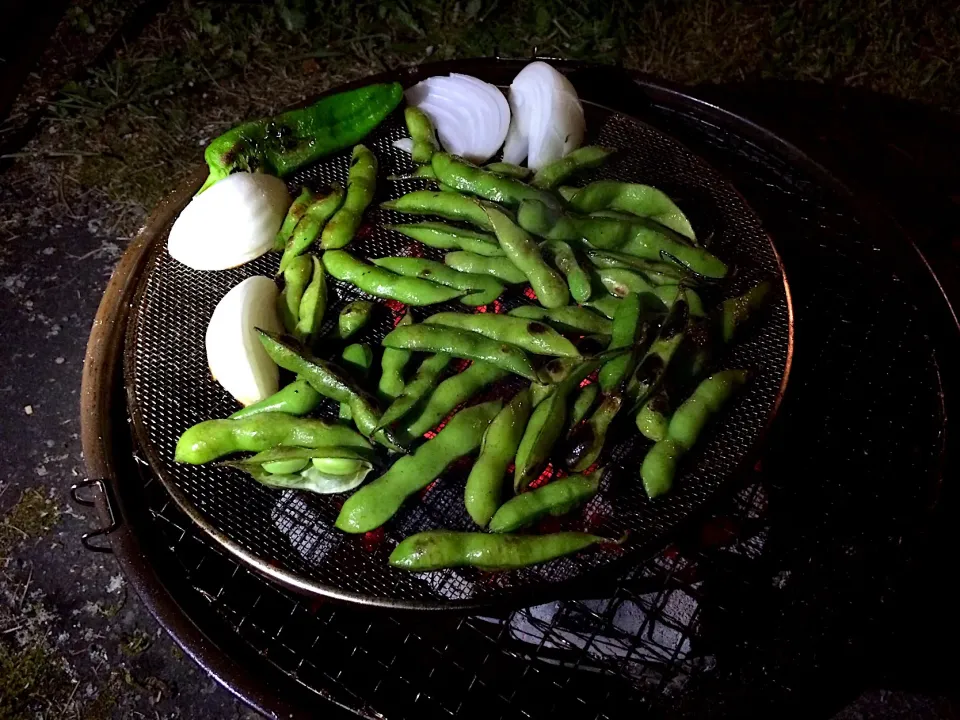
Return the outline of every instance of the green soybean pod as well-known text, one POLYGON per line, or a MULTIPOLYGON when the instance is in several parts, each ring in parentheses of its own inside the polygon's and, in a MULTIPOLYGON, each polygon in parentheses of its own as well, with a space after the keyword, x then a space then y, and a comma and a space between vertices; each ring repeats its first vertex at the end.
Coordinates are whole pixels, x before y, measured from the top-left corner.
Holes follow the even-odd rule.
POLYGON ((523 284, 527 282, 527 276, 519 269, 506 256, 484 256, 471 252, 460 251, 447 253, 444 258, 444 264, 462 272, 490 275, 507 284, 523 284))
POLYGON ((279 265, 278 274, 283 273, 293 260, 305 252, 313 243, 327 222, 334 214, 340 206, 344 198, 344 192, 338 183, 332 183, 330 192, 326 195, 321 197, 316 197, 296 226, 293 233, 287 241, 279 265))
POLYGON ((392 566, 411 571, 425 571, 464 566, 471 566, 486 570, 503 570, 527 567, 577 552, 595 544, 611 542, 609 539, 581 532, 561 532, 544 535, 519 535, 461 532, 445 530, 435 530, 422 532, 404 539, 391 553, 389 561, 392 566))
POLYGON ((546 515, 563 515, 578 505, 582 504, 594 497, 598 491, 603 470, 598 469, 589 475, 576 474, 555 480, 536 489, 516 495, 501 506, 489 522, 489 532, 499 533, 512 532, 528 526, 546 515))
MULTIPOLYGON (((403 391, 405 383, 404 372, 413 354, 411 351, 401 349, 385 348, 381 358, 381 373, 378 386, 378 391, 382 399, 394 401, 403 391)), ((398 323, 398 326, 413 324, 413 316, 408 310, 398 323)))
POLYGON ((478 526, 485 527, 499 507, 508 466, 514 458, 532 409, 532 403, 529 389, 523 389, 501 410, 488 427, 484 435, 479 456, 473 466, 466 482, 464 500, 467 511, 478 526))
POLYGON ((461 303, 471 306, 479 306, 491 303, 504 292, 504 285, 487 275, 460 272, 439 262, 423 258, 403 257, 385 257, 372 260, 374 264, 406 277, 417 277, 461 290, 467 293, 460 298, 461 303))
POLYGON ((644 487, 649 497, 653 498, 668 492, 672 485, 678 463, 682 456, 694 446, 708 421, 727 403, 736 391, 747 381, 748 373, 742 370, 726 370, 715 374, 702 381, 687 400, 682 403, 670 420, 665 439, 656 443, 648 452, 642 463, 640 473, 644 487))
MULTIPOLYGON (((350 344, 344 349, 341 355, 345 368, 353 373, 357 379, 362 380, 366 378, 372 365, 373 359, 373 352, 368 344, 350 344)), ((340 402, 339 417, 343 420, 349 420, 353 418, 349 403, 340 402)))
POLYGON ((648 217, 683 235, 691 240, 695 240, 695 234, 688 220, 682 212, 665 193, 652 186, 608 180, 599 180, 579 189, 576 194, 567 199, 573 209, 586 214, 608 209, 626 212, 643 217, 648 217))
POLYGON ((514 489, 517 493, 525 490, 530 483, 537 478, 545 466, 554 447, 565 427, 568 413, 567 405, 569 394, 598 366, 594 360, 582 363, 562 381, 558 383, 556 389, 534 408, 516 453, 514 480, 514 489))
POLYGON ((441 375, 447 367, 452 359, 451 355, 444 353, 438 353, 428 357, 422 362, 415 375, 394 400, 386 410, 380 420, 380 427, 388 427, 394 424, 414 408, 437 384, 441 375))
POLYGON ((503 176, 520 180, 525 180, 529 178, 533 172, 532 169, 520 166, 512 163, 502 162, 493 162, 483 166, 484 170, 503 176))
POLYGON ((612 392, 604 395, 600 404, 587 421, 574 428, 569 435, 567 446, 566 464, 573 472, 581 472, 587 469, 596 461, 603 449, 609 427, 622 407, 623 400, 621 394, 617 392, 612 392))
MULTIPOLYGON (((642 330, 641 303, 640 296, 636 294, 629 294, 622 301, 613 319, 613 328, 609 349, 632 348, 636 345, 642 330)), ((600 368, 597 381, 604 392, 609 392, 620 386, 630 374, 636 361, 637 353, 632 350, 609 360, 600 368)))
POLYGON ((572 175, 580 170, 596 168, 606 161, 616 150, 599 146, 584 146, 569 153, 565 156, 549 164, 537 171, 531 182, 534 187, 550 189, 559 185, 572 175))
POLYGON ((435 215, 448 220, 467 222, 483 230, 492 231, 493 227, 484 211, 484 204, 474 199, 456 192, 422 190, 408 193, 394 200, 381 203, 381 208, 407 214, 428 215, 435 215))
POLYGON ((491 202, 500 204, 509 208, 515 208, 523 199, 535 199, 548 205, 556 204, 556 200, 550 193, 515 179, 487 171, 448 153, 435 153, 431 160, 432 167, 439 181, 461 192, 477 196, 491 202))
POLYGON ((572 248, 567 244, 561 241, 545 241, 542 245, 548 257, 552 260, 553 264, 566 278, 570 293, 576 303, 583 304, 590 299, 592 292, 592 282, 590 276, 580 265, 572 248))
POLYGON ((266 412, 280 412, 297 416, 306 415, 316 408, 322 398, 320 394, 312 388, 308 382, 298 376, 295 380, 274 394, 254 404, 247 406, 232 414, 229 418, 236 419, 266 412))
POLYGON ((344 247, 351 242, 362 221, 362 214, 372 200, 375 192, 377 169, 377 160, 373 153, 361 143, 353 148, 345 198, 343 204, 324 227, 321 236, 321 246, 324 250, 337 249, 344 247))
POLYGON ((482 232, 438 222, 431 222, 427 221, 419 223, 384 225, 388 229, 393 230, 433 248, 448 250, 462 250, 488 257, 500 257, 504 254, 494 236, 482 232))
POLYGON ((502 401, 493 401, 470 407, 458 412, 435 437, 425 443, 412 454, 399 459, 384 474, 352 495, 343 505, 336 521, 336 527, 348 533, 364 533, 381 526, 394 515, 408 497, 425 487, 442 473, 452 462, 474 451, 481 443, 485 429, 502 408, 502 401))
POLYGON ((669 420, 664 411, 669 409, 670 405, 669 400, 662 388, 645 402, 635 418, 636 425, 641 434, 652 441, 657 442, 666 438, 668 432, 669 420))
POLYGON ((434 428, 451 412, 460 405, 468 401, 484 388, 506 377, 508 373, 500 368, 483 362, 474 362, 465 370, 446 379, 438 385, 416 417, 411 420, 399 434, 405 442, 414 440, 434 428))
POLYGON ((525 318, 539 320, 565 331, 593 334, 610 335, 612 328, 612 322, 608 319, 589 309, 575 306, 569 306, 561 308, 547 309, 531 305, 522 305, 509 311, 509 315, 525 318))
POLYGON ((418 278, 405 278, 380 267, 363 262, 344 250, 332 250, 324 253, 323 262, 329 274, 338 280, 349 282, 370 295, 396 300, 408 305, 417 306, 446 302, 462 295, 462 291, 418 278))
POLYGON ((411 154, 412 161, 419 164, 429 163, 433 154, 438 150, 434 127, 429 117, 421 109, 411 106, 407 106, 404 111, 404 115, 407 128, 413 143, 411 154))
POLYGON ((300 255, 292 262, 283 273, 284 283, 283 289, 278 297, 278 309, 284 328, 291 333, 295 331, 299 318, 299 307, 304 292, 309 284, 313 271, 312 255, 300 255))
POLYGON ((298 321, 293 333, 299 340, 309 342, 321 326, 327 305, 327 287, 324 269, 321 260, 311 255, 310 257, 313 270, 310 282, 303 294, 298 309, 298 321))
POLYGON ((332 421, 298 417, 279 412, 263 412, 236 419, 219 419, 204 421, 186 430, 178 441, 175 452, 175 460, 182 463, 202 464, 236 452, 261 452, 278 446, 297 447, 346 446, 369 448, 370 444, 365 438, 354 430, 332 421))
POLYGON ((428 324, 416 324, 396 328, 381 341, 384 346, 419 351, 438 353, 443 352, 459 358, 482 361, 531 380, 536 380, 538 376, 527 353, 515 346, 496 341, 474 332, 428 324))
POLYGON ((510 343, 534 354, 567 357, 576 357, 580 355, 573 343, 548 326, 538 321, 499 313, 478 313, 470 314, 462 313, 445 312, 432 315, 423 321, 427 324, 433 324, 475 332, 497 341, 510 343))
POLYGON ((599 393, 599 387, 598 383, 590 383, 580 389, 575 399, 571 409, 569 426, 572 428, 576 427, 587 415, 592 407, 599 393))
POLYGON ((565 306, 569 303, 570 295, 567 285, 563 278, 544 261, 537 244, 527 232, 517 225, 504 213, 493 208, 485 208, 486 213, 491 222, 500 245, 511 262, 524 273, 537 296, 538 302, 546 308, 555 308, 565 306))
POLYGON ((295 199, 289 208, 275 239, 274 246, 274 250, 279 251, 283 250, 287 241, 293 233, 296 226, 302 218, 311 204, 315 201, 316 196, 308 187, 304 186, 301 191, 300 195, 295 199))
POLYGON ((349 303, 341 309, 338 318, 338 334, 341 339, 348 339, 364 328, 369 322, 376 304, 365 300, 357 300, 349 303))

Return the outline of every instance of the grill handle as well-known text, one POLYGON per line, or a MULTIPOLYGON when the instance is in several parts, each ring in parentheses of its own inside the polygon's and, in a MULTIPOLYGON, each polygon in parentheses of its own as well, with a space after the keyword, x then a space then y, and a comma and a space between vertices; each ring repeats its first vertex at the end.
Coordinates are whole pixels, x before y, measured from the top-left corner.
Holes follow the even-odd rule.
POLYGON ((82 508, 95 508, 101 520, 101 525, 95 529, 82 534, 80 539, 83 546, 89 551, 100 553, 114 553, 109 543, 102 544, 94 542, 95 538, 108 535, 113 532, 119 527, 110 497, 108 487, 105 481, 99 478, 88 478, 72 485, 70 489, 70 495, 74 504, 82 508), (88 495, 85 491, 89 488, 96 489, 88 495))

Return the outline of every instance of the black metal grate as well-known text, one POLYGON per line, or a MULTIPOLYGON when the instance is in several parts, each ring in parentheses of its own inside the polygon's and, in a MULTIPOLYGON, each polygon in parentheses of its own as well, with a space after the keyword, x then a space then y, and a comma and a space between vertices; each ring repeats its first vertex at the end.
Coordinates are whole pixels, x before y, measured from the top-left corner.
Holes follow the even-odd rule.
POLYGON ((935 350, 926 326, 932 308, 915 306, 916 289, 900 279, 909 262, 890 268, 890 251, 865 232, 845 201, 802 170, 679 105, 652 106, 643 118, 680 139, 732 179, 777 238, 790 277, 797 318, 798 345, 791 387, 764 458, 739 492, 700 525, 612 586, 597 586, 597 600, 569 600, 521 610, 500 618, 374 613, 298 596, 268 583, 225 552, 190 522, 151 473, 146 472, 146 502, 154 522, 182 569, 182 578, 231 624, 241 638, 295 682, 366 717, 431 717, 538 718, 566 714, 587 718, 621 718, 625 708, 682 718, 776 716, 825 690, 802 683, 849 673, 850 652, 874 627, 902 587, 904 562, 918 547, 918 525, 938 486, 944 416, 935 350), (617 613, 629 602, 643 611, 643 621, 626 631, 617 613))
MULTIPOLYGON (((562 559, 535 568, 495 574, 456 570, 411 575, 389 567, 385 558, 402 537, 434 527, 469 529, 473 526, 462 504, 464 468, 452 471, 421 495, 421 502, 409 502, 382 532, 352 538, 332 529, 342 498, 268 490, 235 469, 176 465, 172 458, 178 436, 194 423, 213 417, 226 417, 237 406, 207 374, 203 338, 208 319, 219 299, 240 280, 255 274, 273 275, 279 259, 274 254, 225 273, 195 272, 179 264, 161 250, 154 256, 128 337, 127 372, 135 424, 154 470, 202 515, 202 524, 253 556, 261 570, 317 592, 365 602, 419 606, 494 601, 513 591, 549 593, 548 584, 566 581, 623 559, 619 548, 562 559)), ((600 494, 568 525, 615 537, 631 531, 630 549, 648 552, 693 511, 703 506, 734 473, 765 427, 778 399, 788 355, 790 324, 786 298, 781 293, 758 329, 722 360, 728 367, 750 367, 756 375, 724 420, 692 456, 674 492, 652 504, 646 497, 635 473, 648 444, 635 434, 612 449, 600 494)), ((757 217, 737 193, 716 171, 660 131, 626 116, 591 105, 588 118, 597 142, 625 149, 611 163, 593 175, 654 184, 675 197, 716 254, 737 266, 737 272, 721 291, 729 295, 740 293, 760 278, 781 276, 776 254, 757 217)), ((422 181, 385 181, 386 176, 411 172, 409 157, 392 147, 391 142, 405 134, 400 118, 392 116, 368 141, 381 163, 378 201, 424 187, 422 181)), ((403 221, 396 213, 376 209, 350 250, 369 257, 417 253, 440 259, 443 255, 381 227, 382 223, 403 221)), ((345 180, 349 156, 344 152, 305 171, 294 181, 319 185, 345 180)), ((376 346, 404 310, 395 305, 382 314, 363 338, 376 346)), ((336 282, 328 318, 334 318, 341 305, 360 296, 356 289, 336 282)), ((503 296, 500 310, 528 301, 518 289, 503 296)), ((414 309, 419 318, 445 308, 414 309)), ((331 417, 336 408, 328 402, 323 412, 331 417)))

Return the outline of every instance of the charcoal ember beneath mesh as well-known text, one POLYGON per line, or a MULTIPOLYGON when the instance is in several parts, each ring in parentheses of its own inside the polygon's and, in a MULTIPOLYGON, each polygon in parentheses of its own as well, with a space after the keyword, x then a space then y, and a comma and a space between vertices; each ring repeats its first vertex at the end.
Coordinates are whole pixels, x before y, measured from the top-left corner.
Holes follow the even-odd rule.
MULTIPOLYGON (((309 591, 351 601, 399 607, 467 607, 537 595, 545 600, 573 581, 589 584, 593 575, 626 567, 626 560, 650 555, 691 514, 705 506, 732 477, 766 426, 779 397, 788 361, 791 331, 787 294, 781 291, 754 330, 723 359, 723 367, 749 367, 755 372, 752 382, 689 458, 672 494, 650 503, 636 475, 648 443, 635 434, 611 440, 604 483, 596 499, 585 509, 539 530, 583 529, 615 539, 630 531, 626 547, 605 546, 530 568, 489 574, 470 568, 412 575, 388 566, 388 553, 404 536, 434 528, 473 529, 463 507, 463 466, 445 475, 426 492, 411 499, 384 529, 382 539, 343 537, 332 527, 343 498, 278 494, 231 468, 181 466, 172 461, 178 435, 195 422, 231 414, 234 402, 207 374, 203 341, 206 325, 217 302, 238 281, 255 274, 274 276, 279 261, 275 253, 224 273, 199 273, 176 263, 159 247, 144 276, 134 317, 128 328, 125 366, 134 429, 153 470, 187 509, 200 518, 200 526, 267 575, 309 591)), ((584 173, 579 182, 608 178, 652 184, 676 195, 680 205, 710 237, 710 249, 724 260, 736 262, 737 270, 720 288, 704 288, 705 301, 712 302, 740 293, 762 276, 784 284, 777 254, 758 217, 718 172, 663 133, 632 118, 587 103, 588 125, 595 130, 589 141, 623 149, 605 167, 584 173)), ((377 194, 361 235, 348 249, 361 257, 416 255, 441 260, 443 251, 418 245, 383 224, 418 220, 376 207, 378 203, 427 186, 415 180, 387 181, 387 176, 408 174, 413 169, 409 157, 391 145, 406 133, 400 114, 393 115, 367 139, 380 163, 377 194)), ((294 193, 306 182, 315 188, 347 180, 349 150, 322 161, 296 175, 290 184, 294 193)), ((402 308, 388 305, 354 341, 378 344, 392 328, 402 308)), ((330 329, 344 304, 367 295, 332 278, 326 328, 330 329)), ((498 301, 501 313, 532 299, 514 285, 498 301)), ((508 396, 521 384, 513 379, 485 390, 478 399, 508 396)), ((467 310, 460 303, 411 309, 417 321, 435 312, 467 310)), ((337 404, 325 401, 318 412, 324 417, 336 417, 337 404)))

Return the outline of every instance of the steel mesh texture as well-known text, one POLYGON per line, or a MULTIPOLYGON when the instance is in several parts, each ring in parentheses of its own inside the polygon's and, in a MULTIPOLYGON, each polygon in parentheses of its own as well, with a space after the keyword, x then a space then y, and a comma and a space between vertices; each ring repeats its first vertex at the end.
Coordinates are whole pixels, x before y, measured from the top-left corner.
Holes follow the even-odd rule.
MULTIPOLYGON (((935 351, 911 288, 883 261, 886 254, 862 228, 845 201, 787 162, 686 109, 656 106, 645 117, 706 157, 734 181, 776 236, 791 280, 800 342, 789 391, 760 474, 710 521, 612 586, 597 586, 592 596, 606 601, 565 600, 550 619, 537 618, 544 633, 540 642, 524 642, 488 619, 375 613, 301 597, 272 585, 219 548, 178 509, 163 486, 145 469, 145 503, 154 521, 142 531, 158 535, 181 571, 171 580, 203 598, 248 645, 290 677, 291 686, 304 687, 365 717, 539 718, 562 713, 585 718, 622 717, 625 708, 684 718, 739 717, 769 709, 768 717, 796 709, 799 694, 822 694, 823 686, 802 686, 798 677, 815 684, 822 673, 832 682, 849 668, 832 669, 871 627, 864 622, 892 604, 896 588, 916 589, 896 578, 914 538, 905 528, 915 524, 937 483, 943 419, 935 351), (582 624, 584 638, 620 637, 632 658, 601 662, 571 640, 563 620, 597 615, 599 625, 582 624), (625 601, 651 593, 649 621, 635 632, 623 632, 616 624, 617 610, 625 601), (698 599, 697 613, 679 615, 672 600, 679 592, 698 599), (672 644, 653 632, 660 622, 677 631, 672 644)), ((126 494, 136 478, 125 478, 120 491, 126 494)), ((531 618, 536 607, 517 612, 531 618)))
MULTIPOLYGON (((332 528, 343 497, 267 490, 238 470, 214 466, 194 467, 173 463, 175 443, 183 431, 201 420, 228 416, 237 406, 208 373, 203 340, 207 322, 220 298, 240 280, 258 274, 273 276, 279 259, 274 253, 230 271, 212 273, 189 270, 161 250, 154 255, 128 335, 128 383, 132 385, 132 415, 155 471, 199 511, 211 528, 257 558, 261 568, 318 592, 361 601, 420 604, 476 603, 523 591, 538 592, 623 559, 622 548, 586 553, 527 569, 492 574, 466 569, 413 574, 391 568, 385 560, 397 541, 416 532, 440 527, 467 530, 473 526, 463 506, 463 484, 469 464, 459 463, 417 499, 410 500, 385 527, 383 536, 350 537, 332 528)), ((789 322, 785 296, 781 291, 757 327, 722 359, 724 366, 749 368, 754 374, 749 385, 689 457, 672 493, 652 503, 646 498, 636 471, 649 444, 636 434, 611 448, 600 493, 581 513, 562 525, 617 538, 629 530, 628 550, 647 550, 707 501, 730 479, 766 426, 780 390, 788 355, 789 322)), ((624 149, 609 164, 582 180, 606 177, 655 185, 674 197, 714 253, 738 269, 721 291, 733 296, 765 276, 782 283, 776 254, 759 220, 739 194, 710 166, 659 131, 632 118, 591 107, 588 125, 598 129, 592 141, 624 149)), ((425 186, 422 181, 386 181, 386 177, 412 172, 409 157, 390 144, 406 134, 397 112, 366 141, 380 162, 376 203, 425 186)), ((381 227, 383 223, 410 221, 410 216, 375 209, 349 249, 362 257, 419 254, 441 260, 443 254, 381 227)), ((335 181, 346 184, 349 151, 318 163, 292 179, 292 189, 306 181, 315 187, 335 181)), ((404 310, 394 305, 381 310, 371 328, 351 341, 366 341, 376 347, 404 310)), ((333 281, 327 323, 333 322, 343 304, 363 295, 353 287, 333 281)), ((528 301, 518 289, 501 297, 501 311, 528 301)), ((414 309, 417 319, 444 309, 465 309, 459 304, 414 309)), ((333 416, 335 404, 324 403, 322 414, 333 416)))

